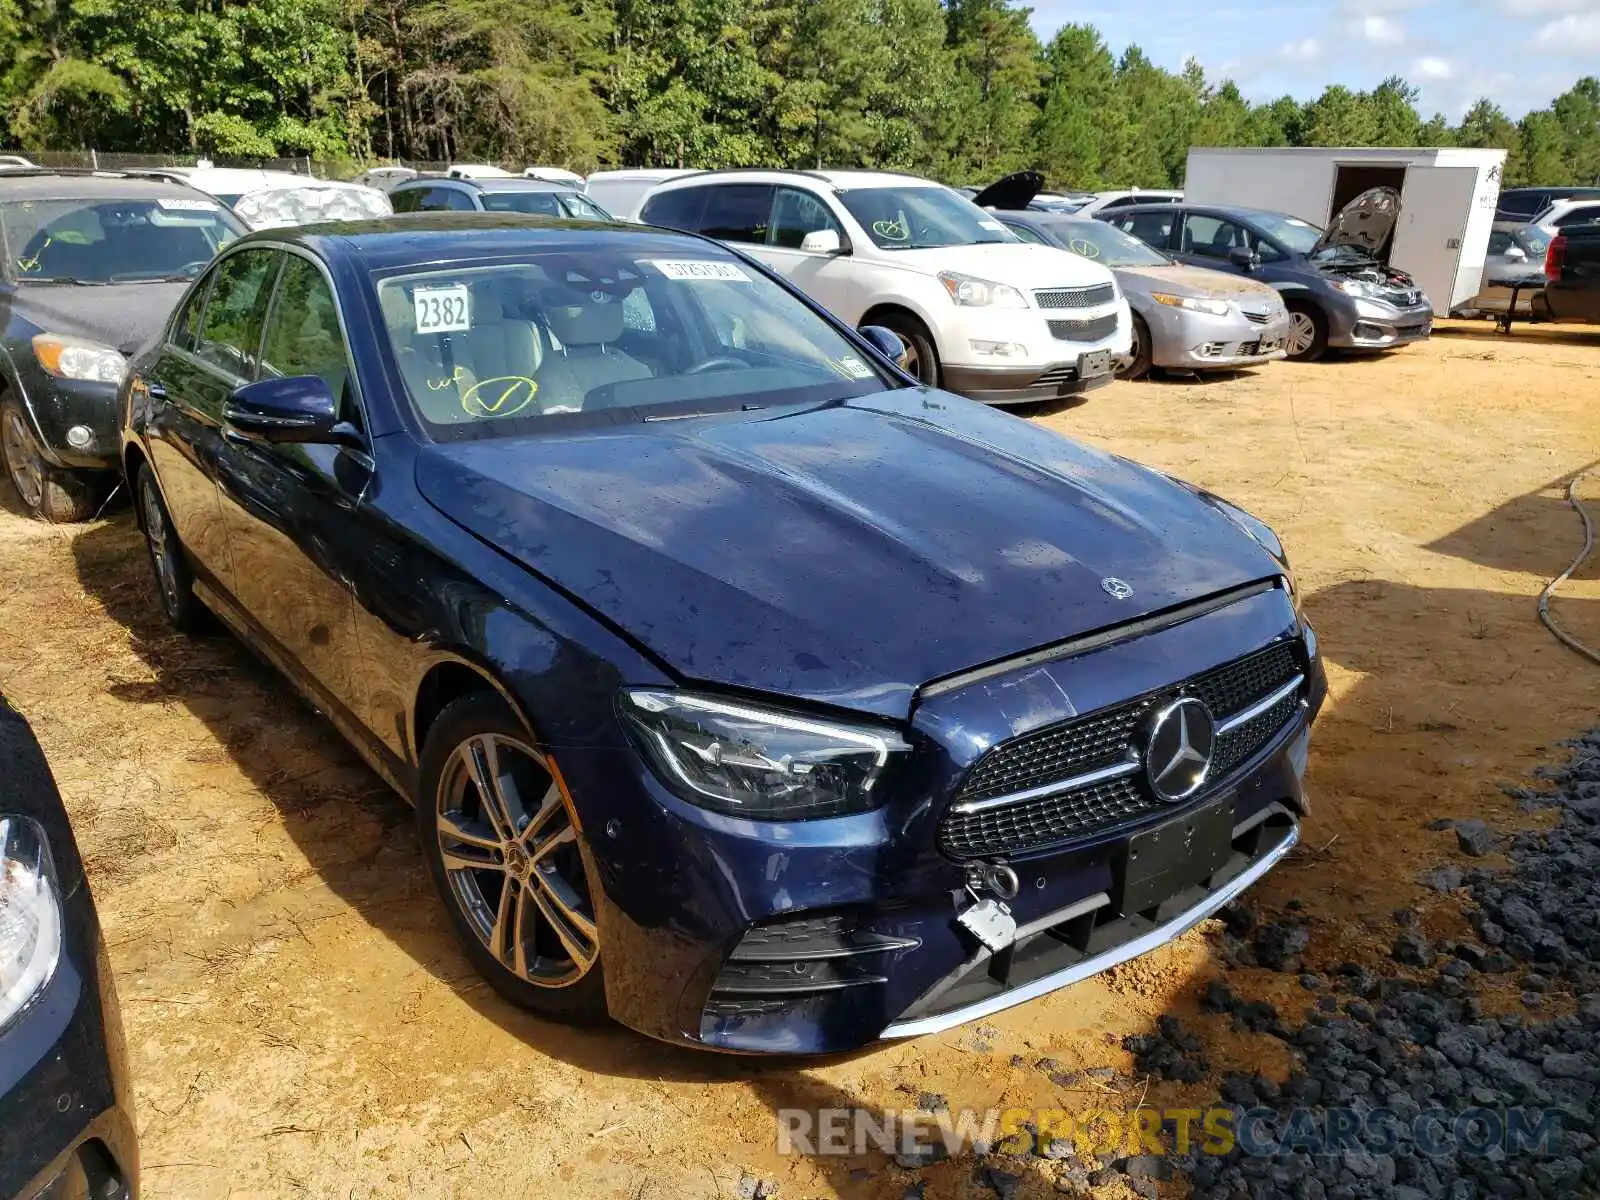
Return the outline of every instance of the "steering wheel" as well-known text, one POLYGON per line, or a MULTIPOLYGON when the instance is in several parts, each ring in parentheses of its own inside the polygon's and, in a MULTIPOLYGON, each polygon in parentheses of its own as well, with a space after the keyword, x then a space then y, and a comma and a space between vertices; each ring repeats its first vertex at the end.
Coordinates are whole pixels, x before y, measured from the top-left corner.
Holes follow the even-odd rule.
POLYGON ((689 375, 695 375, 718 370, 735 369, 740 370, 747 369, 748 364, 730 356, 716 356, 705 360, 685 370, 682 374, 689 375))

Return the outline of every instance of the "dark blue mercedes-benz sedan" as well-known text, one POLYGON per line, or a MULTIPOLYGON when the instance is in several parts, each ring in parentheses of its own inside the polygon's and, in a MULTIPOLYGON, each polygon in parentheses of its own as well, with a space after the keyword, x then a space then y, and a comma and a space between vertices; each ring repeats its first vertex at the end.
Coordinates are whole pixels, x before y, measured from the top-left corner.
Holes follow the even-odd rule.
POLYGON ((1171 939, 1239 893, 1287 853, 1297 839, 1309 726, 1326 686, 1282 546, 1266 526, 1211 494, 911 380, 894 366, 892 337, 845 327, 753 262, 714 242, 651 228, 475 215, 263 232, 231 245, 194 286, 125 385, 125 464, 168 617, 189 628, 209 610, 291 678, 417 811, 427 860, 457 933, 477 968, 510 1000, 562 1021, 612 1017, 657 1038, 741 1052, 825 1052, 941 1029, 1047 993, 1171 939))

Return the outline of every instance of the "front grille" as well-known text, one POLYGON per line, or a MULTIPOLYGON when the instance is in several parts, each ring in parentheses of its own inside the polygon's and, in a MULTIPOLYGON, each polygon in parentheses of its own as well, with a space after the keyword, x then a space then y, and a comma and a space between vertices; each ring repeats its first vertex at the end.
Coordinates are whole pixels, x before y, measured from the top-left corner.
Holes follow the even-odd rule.
MULTIPOLYGON (((1136 774, 1056 794, 973 812, 956 812, 959 804, 1023 792, 1079 776, 1130 759, 1138 726, 1153 706, 1182 694, 1203 700, 1219 724, 1252 706, 1303 672, 1295 642, 1280 642, 1173 686, 1006 742, 988 751, 971 770, 941 822, 939 838, 942 849, 954 858, 968 858, 1033 850, 1089 835, 1172 809, 1147 793, 1136 774)), ((1217 738, 1213 749, 1212 786, 1266 745, 1295 714, 1302 695, 1293 692, 1263 714, 1217 738)))
POLYGON ((1114 313, 1099 317, 1084 319, 1061 320, 1053 319, 1048 321, 1051 334, 1057 339, 1073 341, 1098 341, 1115 333, 1117 326, 1117 315, 1114 313))
POLYGON ((1034 293, 1035 302, 1042 309, 1088 308, 1110 303, 1115 299, 1115 288, 1108 284, 1077 288, 1041 290, 1034 293))
POLYGON ((1271 311, 1265 311, 1259 312, 1247 310, 1242 310, 1247 320, 1253 324, 1260 325, 1268 324, 1272 319, 1274 315, 1271 311))

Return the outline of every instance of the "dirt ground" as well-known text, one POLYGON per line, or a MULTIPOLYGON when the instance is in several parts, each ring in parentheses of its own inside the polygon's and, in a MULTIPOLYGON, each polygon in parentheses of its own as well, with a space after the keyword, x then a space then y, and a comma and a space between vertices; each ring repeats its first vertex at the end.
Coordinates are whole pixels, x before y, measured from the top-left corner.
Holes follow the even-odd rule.
MULTIPOLYGON (((737 1196, 742 1172, 777 1183, 780 1197, 899 1197, 920 1176, 930 1198, 984 1195, 967 1163, 942 1163, 914 1177, 878 1154, 846 1159, 781 1158, 774 1149, 775 1109, 910 1108, 927 1091, 958 1105, 1121 1107, 1215 1095, 1208 1087, 1095 1081, 1066 1093, 1032 1064, 1133 1069, 1119 1041, 1172 1011, 1206 1038, 1212 1069, 1284 1070, 1282 1043, 1233 1031, 1197 1009, 1197 993, 1219 970, 1203 929, 1145 960, 973 1027, 821 1063, 771 1063, 680 1052, 615 1029, 583 1033, 543 1024, 509 1008, 475 980, 431 894, 408 811, 273 676, 224 636, 193 642, 167 634, 129 513, 76 530, 22 520, 6 490, 0 515, 0 686, 34 722, 72 812, 110 945, 131 1048, 147 1197, 456 1195, 668 1198, 737 1196)), ((1568 475, 1600 459, 1600 332, 1539 328, 1499 338, 1485 325, 1450 324, 1428 344, 1378 360, 1286 365, 1206 383, 1177 380, 1111 387, 1076 407, 1031 418, 1198 482, 1255 511, 1283 534, 1325 651, 1332 694, 1313 738, 1310 783, 1316 806, 1302 849, 1254 891, 1267 913, 1298 899, 1313 917, 1312 966, 1380 960, 1393 936, 1392 909, 1417 904, 1436 933, 1459 927, 1456 902, 1413 885, 1418 870, 1457 857, 1453 835, 1423 829, 1437 815, 1531 823, 1498 788, 1558 754, 1558 741, 1598 720, 1600 674, 1537 624, 1534 597, 1582 546, 1581 525, 1559 490, 1568 475)), ((1569 630, 1600 646, 1600 572, 1593 563, 1554 605, 1569 630)), ((1311 1000, 1290 977, 1246 969, 1229 973, 1234 989, 1297 1013, 1311 1000)), ((1045 1163, 1026 1177, 1019 1196, 1054 1194, 1045 1163)), ((1600 474, 1583 488, 1600 516, 1600 474)))

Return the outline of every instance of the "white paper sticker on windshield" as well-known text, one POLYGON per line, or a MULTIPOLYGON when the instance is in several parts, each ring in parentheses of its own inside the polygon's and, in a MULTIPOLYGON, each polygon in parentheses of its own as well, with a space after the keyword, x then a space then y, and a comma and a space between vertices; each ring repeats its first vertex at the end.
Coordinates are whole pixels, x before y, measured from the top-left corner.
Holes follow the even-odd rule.
POLYGON ((467 331, 471 330, 469 293, 466 283, 430 288, 418 287, 413 295, 416 332, 420 334, 432 334, 467 331))
POLYGON ((212 212, 217 210, 219 206, 216 202, 208 200, 160 197, 155 201, 161 209, 171 211, 189 211, 212 212))
POLYGON ((700 260, 642 260, 645 264, 656 267, 667 279, 689 281, 709 280, 750 282, 750 276, 736 263, 724 261, 700 260))
POLYGON ((856 356, 848 353, 837 360, 837 365, 843 375, 852 379, 867 379, 873 377, 873 371, 867 364, 856 356))

